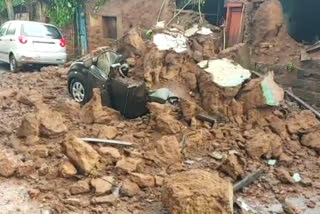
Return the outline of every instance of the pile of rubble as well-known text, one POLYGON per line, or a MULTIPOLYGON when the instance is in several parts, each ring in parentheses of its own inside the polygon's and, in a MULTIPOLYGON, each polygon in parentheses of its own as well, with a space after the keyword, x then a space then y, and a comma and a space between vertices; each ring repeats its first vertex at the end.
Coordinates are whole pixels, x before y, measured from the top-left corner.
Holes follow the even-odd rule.
POLYGON ((188 35, 177 30, 154 30, 153 39, 144 41, 138 31, 131 31, 123 38, 118 48, 128 59, 129 63, 136 66, 131 71, 132 78, 143 79, 150 88, 166 87, 179 96, 181 101, 177 107, 169 104, 148 103, 150 114, 133 120, 126 120, 119 112, 101 105, 100 91, 95 89, 91 101, 82 107, 68 97, 66 76, 67 69, 50 68, 38 73, 2 74, 0 85, 0 174, 3 178, 18 181, 29 188, 29 197, 44 207, 50 207, 52 213, 167 213, 211 213, 230 214, 240 212, 246 213, 246 207, 250 207, 258 213, 278 213, 271 209, 273 203, 280 204, 279 212, 302 213, 301 207, 295 207, 292 198, 304 194, 306 207, 318 209, 319 203, 314 197, 320 194, 320 182, 318 173, 320 166, 320 123, 311 112, 298 110, 295 105, 284 100, 284 92, 273 80, 272 72, 263 78, 252 78, 251 72, 224 58, 237 55, 238 48, 220 52, 219 43, 222 34, 215 28, 189 29, 188 35), (259 169, 263 169, 264 173, 249 186, 243 186, 240 192, 234 192, 233 185, 259 169), (131 146, 84 142, 89 137, 135 143, 131 146), (215 120, 205 121, 198 116, 204 115, 215 120), (250 202, 253 197, 256 201, 250 202))

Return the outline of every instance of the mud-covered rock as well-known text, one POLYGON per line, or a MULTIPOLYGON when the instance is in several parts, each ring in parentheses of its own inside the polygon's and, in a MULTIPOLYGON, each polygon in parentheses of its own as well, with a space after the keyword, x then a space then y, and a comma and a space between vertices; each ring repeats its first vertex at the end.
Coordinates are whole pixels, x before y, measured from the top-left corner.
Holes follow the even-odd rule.
POLYGON ((32 154, 32 155, 37 156, 41 158, 44 158, 49 156, 49 152, 48 148, 44 145, 37 145, 37 147, 36 145, 34 149, 33 147, 32 154))
POLYGON ((99 161, 100 157, 100 156, 95 149, 94 149, 88 144, 84 142, 78 138, 74 136, 71 135, 66 137, 63 143, 64 151, 65 153, 73 164, 75 165, 79 172, 87 174, 91 172, 97 165, 99 161))
POLYGON ((45 108, 39 110, 37 115, 39 119, 40 124, 39 128, 40 134, 40 136, 52 138, 60 136, 66 133, 67 129, 64 118, 62 116, 59 112, 53 111, 49 109, 45 108))
POLYGON ((318 129, 313 132, 303 135, 301 139, 301 144, 308 147, 317 150, 315 151, 320 151, 320 129, 318 129))
POLYGON ((80 110, 81 112, 80 104, 75 101, 71 99, 59 99, 55 109, 64 115, 64 117, 65 117, 71 120, 79 119, 80 117, 80 110))
POLYGON ((128 179, 126 179, 123 183, 120 190, 120 193, 125 196, 131 197, 142 194, 142 192, 138 185, 137 184, 133 182, 128 179))
POLYGON ((91 186, 95 189, 95 194, 99 196, 99 195, 103 195, 107 193, 110 193, 112 189, 114 182, 114 178, 111 176, 105 176, 101 178, 92 179, 90 182, 91 186))
POLYGON ((113 139, 117 136, 118 132, 117 128, 112 126, 104 126, 100 128, 99 137, 99 138, 108 139, 113 139))
POLYGON ((8 135, 12 133, 12 132, 11 128, 8 127, 2 124, 0 124, 0 135, 8 135))
POLYGON ((37 106, 42 104, 43 102, 43 98, 42 94, 35 90, 23 89, 21 90, 20 90, 17 96, 17 99, 19 102, 32 107, 33 106, 37 106))
POLYGON ((248 153, 252 158, 257 159, 262 158, 260 157, 264 156, 267 158, 272 158, 270 157, 278 158, 282 153, 282 142, 281 138, 277 135, 272 133, 259 132, 255 134, 253 138, 249 140, 246 144, 246 149, 248 153))
POLYGON ((311 111, 307 110, 303 110, 303 111, 291 115, 287 121, 287 125, 288 131, 292 134, 300 134, 307 133, 311 131, 317 127, 320 126, 320 122, 317 120, 315 116, 311 111))
POLYGON ((136 171, 138 167, 142 164, 142 160, 137 158, 125 157, 123 158, 117 162, 116 167, 119 169, 123 170, 127 172, 132 172, 136 171))
POLYGON ((145 152, 144 155, 145 158, 151 160, 160 166, 169 166, 176 163, 181 163, 182 159, 181 150, 179 143, 176 138, 177 137, 171 136, 163 136, 163 137, 154 143, 149 145, 150 148, 147 149, 148 152, 145 152))
POLYGON ((220 169, 235 180, 240 177, 244 175, 244 167, 243 169, 244 164, 242 160, 235 155, 233 154, 232 154, 228 156, 228 157, 223 163, 220 168, 220 169))
POLYGON ((120 115, 121 114, 113 109, 107 107, 103 107, 101 103, 101 93, 100 89, 96 88, 94 89, 93 90, 93 95, 90 101, 86 104, 84 106, 82 109, 82 118, 83 122, 90 124, 96 123, 99 124, 106 124, 110 122, 115 120, 119 120, 120 115))
POLYGON ((156 119, 157 129, 161 132, 168 134, 175 134, 181 131, 183 126, 181 122, 175 119, 172 115, 164 114, 160 114, 156 119))
POLYGON ((4 153, 0 152, 0 176, 6 177, 7 178, 13 175, 14 175, 15 172, 17 167, 16 168, 16 163, 12 160, 9 159, 4 153))
POLYGON ((24 163, 19 165, 16 170, 16 176, 22 178, 22 177, 26 177, 32 175, 35 171, 35 167, 33 161, 29 160, 31 161, 28 161, 24 163))
POLYGON ((283 183, 287 184, 291 184, 295 183, 294 179, 292 178, 290 174, 286 169, 282 168, 278 168, 277 170, 276 168, 276 174, 279 180, 283 183))
POLYGON ((17 131, 17 136, 20 137, 37 136, 39 135, 39 119, 36 114, 32 113, 29 113, 25 115, 20 126, 17 131))
POLYGON ((259 43, 268 41, 272 39, 277 36, 278 36, 280 30, 283 24, 283 9, 279 0, 272 0, 268 1, 265 1, 259 8, 255 14, 253 20, 253 35, 255 43, 259 43))
POLYGON ((185 214, 202 213, 233 214, 233 195, 232 184, 227 180, 222 178, 216 173, 211 173, 198 169, 194 169, 189 171, 175 174, 166 179, 162 188, 162 203, 168 208, 170 213, 175 214, 185 214))
POLYGON ((138 173, 131 173, 131 177, 130 175, 131 180, 137 184, 138 186, 142 188, 147 187, 154 187, 155 185, 155 180, 153 176, 151 175, 144 174, 138 173))
POLYGON ((74 195, 86 193, 90 192, 90 186, 87 180, 81 180, 77 182, 72 185, 71 186, 69 190, 72 195, 74 195))
POLYGON ((77 170, 71 162, 67 161, 63 161, 60 165, 59 170, 61 175, 66 178, 72 177, 76 175, 77 174, 77 170))
POLYGON ((115 201, 116 203, 117 198, 112 194, 105 196, 94 197, 91 199, 91 203, 95 205, 98 204, 107 204, 112 205, 115 201))

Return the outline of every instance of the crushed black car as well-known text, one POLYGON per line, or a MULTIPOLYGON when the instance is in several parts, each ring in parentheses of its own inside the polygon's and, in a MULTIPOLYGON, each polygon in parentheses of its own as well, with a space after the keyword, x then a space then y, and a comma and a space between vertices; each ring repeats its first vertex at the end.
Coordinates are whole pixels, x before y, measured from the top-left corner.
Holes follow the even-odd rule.
POLYGON ((94 88, 101 88, 102 104, 118 111, 126 117, 130 119, 142 116, 148 113, 146 105, 149 102, 155 102, 162 103, 169 102, 172 104, 176 104, 180 99, 166 88, 157 89, 159 90, 149 91, 143 81, 138 82, 128 78, 129 66, 125 58, 120 54, 110 50, 101 52, 98 56, 81 59, 74 62, 71 66, 68 75, 68 85, 69 93, 76 102, 83 104, 87 103, 91 99, 94 88))

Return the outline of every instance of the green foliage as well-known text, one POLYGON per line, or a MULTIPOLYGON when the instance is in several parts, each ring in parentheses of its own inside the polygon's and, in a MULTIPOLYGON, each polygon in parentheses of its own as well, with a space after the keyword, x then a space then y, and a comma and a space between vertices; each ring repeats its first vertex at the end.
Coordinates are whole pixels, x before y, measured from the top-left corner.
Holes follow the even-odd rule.
POLYGON ((60 27, 63 27, 67 25, 73 21, 76 11, 77 8, 82 6, 83 4, 83 0, 56 0, 51 2, 47 13, 50 18, 51 22, 60 27))
MULTIPOLYGON (((0 0, 0 13, 1 13, 7 10, 5 0, 0 0)), ((25 4, 27 1, 25 0, 13 0, 13 5, 16 6, 25 4)))
POLYGON ((294 64, 294 63, 290 61, 291 62, 288 62, 287 66, 287 70, 291 72, 293 72, 297 71, 297 69, 294 64))

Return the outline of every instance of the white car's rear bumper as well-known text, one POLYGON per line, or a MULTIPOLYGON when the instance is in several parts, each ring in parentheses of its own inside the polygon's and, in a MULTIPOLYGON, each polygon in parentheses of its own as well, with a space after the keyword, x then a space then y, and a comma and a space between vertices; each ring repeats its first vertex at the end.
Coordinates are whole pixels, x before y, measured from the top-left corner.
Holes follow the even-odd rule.
POLYGON ((67 58, 67 54, 62 52, 53 53, 41 52, 18 52, 15 57, 16 57, 17 62, 20 64, 63 64, 66 62, 67 58))

